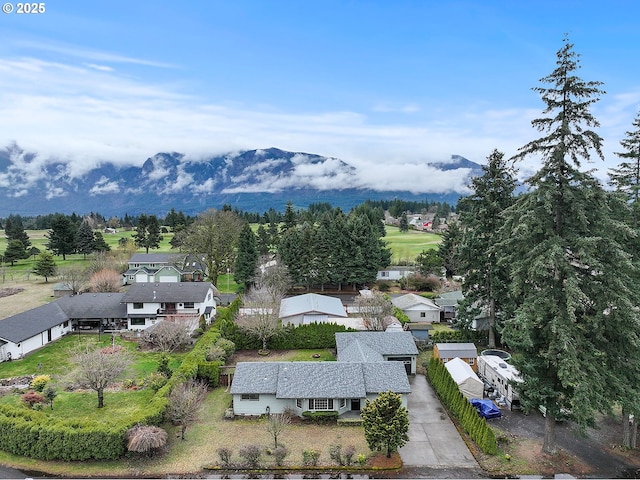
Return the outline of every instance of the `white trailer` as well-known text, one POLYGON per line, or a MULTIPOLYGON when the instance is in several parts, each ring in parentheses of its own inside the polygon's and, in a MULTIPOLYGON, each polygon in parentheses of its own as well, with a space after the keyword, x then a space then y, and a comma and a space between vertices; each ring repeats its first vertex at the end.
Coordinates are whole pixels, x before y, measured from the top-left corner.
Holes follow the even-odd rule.
POLYGON ((520 379, 519 373, 515 368, 500 357, 492 355, 479 355, 477 358, 478 374, 483 380, 487 384, 491 385, 498 394, 503 397, 506 404, 510 410, 520 408, 520 402, 518 394, 513 387, 513 382, 518 382, 520 379))

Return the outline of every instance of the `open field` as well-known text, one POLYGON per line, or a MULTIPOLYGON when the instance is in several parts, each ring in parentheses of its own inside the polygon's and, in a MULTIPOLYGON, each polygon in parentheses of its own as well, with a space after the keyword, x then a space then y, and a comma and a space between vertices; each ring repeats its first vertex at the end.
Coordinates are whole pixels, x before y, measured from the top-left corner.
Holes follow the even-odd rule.
POLYGON ((392 252, 392 264, 412 263, 422 251, 430 249, 437 249, 441 241, 441 235, 410 230, 406 232, 400 232, 399 227, 386 226, 386 235, 384 238, 392 252))

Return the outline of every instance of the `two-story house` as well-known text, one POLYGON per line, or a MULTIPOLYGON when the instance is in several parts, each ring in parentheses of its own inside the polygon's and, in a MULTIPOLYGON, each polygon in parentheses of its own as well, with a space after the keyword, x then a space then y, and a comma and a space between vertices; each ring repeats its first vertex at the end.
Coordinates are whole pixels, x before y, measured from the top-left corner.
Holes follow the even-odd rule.
POLYGON ((128 262, 128 268, 124 275, 123 284, 146 283, 155 283, 200 282, 204 280, 204 268, 201 261, 195 256, 182 253, 155 253, 149 254, 137 253, 132 256, 128 262))
POLYGON ((185 324, 191 329, 197 328, 200 317, 204 317, 208 325, 216 312, 216 302, 214 297, 217 289, 209 282, 150 283, 146 282, 131 285, 121 301, 126 304, 126 312, 128 320, 128 328, 134 330, 143 330, 147 328, 161 320, 165 320, 185 324))

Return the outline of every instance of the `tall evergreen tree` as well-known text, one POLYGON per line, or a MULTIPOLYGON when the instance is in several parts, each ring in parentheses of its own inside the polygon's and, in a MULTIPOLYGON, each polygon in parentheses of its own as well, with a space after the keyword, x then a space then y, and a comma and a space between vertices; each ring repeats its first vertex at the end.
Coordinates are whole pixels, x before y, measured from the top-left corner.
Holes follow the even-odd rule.
POLYGON ((495 247, 498 237, 498 232, 505 222, 502 216, 505 209, 514 203, 513 193, 516 185, 515 172, 507 163, 502 152, 495 150, 489 155, 487 165, 482 167, 483 175, 474 178, 471 183, 472 194, 460 200, 459 205, 461 209, 460 222, 463 227, 463 233, 458 252, 464 277, 463 288, 465 299, 459 310, 459 315, 462 321, 467 323, 480 313, 486 313, 489 319, 488 346, 493 349, 496 345, 495 333, 497 317, 508 293, 509 277, 507 265, 498 261, 502 250, 495 247))
POLYGON ((34 274, 39 275, 45 278, 45 283, 48 283, 48 278, 53 276, 56 274, 57 268, 53 255, 48 251, 42 251, 37 257, 34 264, 33 271, 34 274))
MULTIPOLYGON (((610 183, 621 197, 622 203, 618 213, 632 229, 635 235, 628 237, 627 245, 632 256, 632 260, 638 269, 640 265, 640 249, 637 242, 640 237, 640 112, 633 122, 634 130, 626 132, 626 137, 620 141, 625 150, 616 154, 624 160, 617 167, 609 170, 610 183)), ((634 371, 631 369, 628 381, 621 384, 623 388, 616 396, 622 408, 622 445, 628 448, 635 448, 637 444, 638 413, 640 412, 640 379, 634 375, 634 371)), ((636 278, 635 284, 640 286, 640 278, 636 278)))
POLYGON ((92 253, 95 249, 95 236, 93 230, 87 221, 83 221, 80 226, 76 232, 75 238, 76 250, 78 253, 82 253, 84 258, 86 259, 86 255, 92 253))
POLYGON ((75 228, 70 218, 62 214, 56 214, 53 218, 51 224, 51 229, 45 235, 48 240, 46 247, 55 255, 62 255, 64 261, 66 259, 66 255, 75 252, 75 228))
POLYGON ((280 229, 280 233, 284 233, 293 228, 295 228, 298 222, 296 213, 294 209, 292 201, 288 201, 286 205, 283 221, 283 223, 280 229))
POLYGON ((640 330, 635 310, 639 299, 632 285, 633 266, 620 243, 621 237, 629 233, 629 229, 611 217, 612 201, 592 174, 579 171, 581 159, 588 160, 593 150, 601 157, 601 138, 592 128, 599 126, 589 109, 601 96, 600 82, 586 82, 575 75, 580 60, 566 37, 563 47, 557 52, 557 68, 540 82, 549 85, 533 89, 541 94, 547 116, 532 121, 533 126, 545 135, 521 147, 517 158, 533 155, 543 158, 542 168, 528 181, 533 191, 518 197, 515 204, 507 210, 502 247, 512 271, 512 297, 515 303, 514 316, 504 321, 503 340, 515 351, 514 362, 523 377, 518 389, 524 409, 533 409, 540 405, 546 408, 543 452, 556 454, 555 422, 562 410, 570 410, 574 419, 582 426, 593 421, 595 411, 610 408, 611 390, 618 391, 620 383, 627 380, 626 370, 639 368, 626 360, 640 357, 640 330))
POLYGON ((443 262, 446 277, 451 277, 460 274, 460 264, 458 252, 458 246, 462 238, 462 231, 457 222, 450 222, 447 229, 442 236, 442 240, 438 247, 438 253, 443 262))
POLYGON ((235 260, 234 277, 235 282, 249 288, 253 280, 259 256, 256 244, 256 238, 249 224, 245 223, 239 235, 237 250, 237 255, 235 260))
POLYGON ((159 222, 155 215, 151 215, 141 214, 138 219, 138 223, 136 227, 136 232, 134 235, 134 239, 136 246, 144 248, 148 254, 150 249, 158 249, 162 240, 159 222))
POLYGON ((400 218, 399 225, 399 230, 402 232, 407 232, 409 229, 409 225, 407 216, 406 212, 403 212, 400 218))
POLYGON ((106 242, 101 232, 97 231, 94 234, 94 251, 101 252, 107 252, 111 250, 111 248, 106 242))
POLYGON ((9 241, 8 242, 7 247, 4 253, 4 260, 10 262, 11 267, 18 260, 29 258, 29 253, 25 249, 23 243, 19 240, 14 239, 9 241))
POLYGON ((22 243, 25 250, 28 250, 31 245, 31 242, 28 235, 25 230, 23 225, 22 218, 18 215, 9 215, 5 222, 4 228, 8 243, 12 240, 18 240, 22 243))
POLYGON ((270 251, 270 244, 269 235, 267 231, 262 223, 260 223, 257 230, 256 235, 256 247, 259 255, 267 255, 270 251))

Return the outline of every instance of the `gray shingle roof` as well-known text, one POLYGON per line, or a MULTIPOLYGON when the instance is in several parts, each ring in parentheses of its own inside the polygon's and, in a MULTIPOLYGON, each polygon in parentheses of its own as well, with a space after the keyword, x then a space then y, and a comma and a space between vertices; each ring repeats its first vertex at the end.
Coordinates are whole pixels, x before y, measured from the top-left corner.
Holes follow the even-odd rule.
POLYGON ((57 302, 70 319, 84 319, 123 318, 127 318, 126 305, 122 303, 123 293, 85 293, 78 295, 61 297, 57 302))
POLYGON ((420 306, 428 310, 440 310, 440 307, 430 300, 422 296, 410 293, 398 297, 392 298, 392 303, 397 307, 403 310, 406 309, 415 307, 420 306))
POLYGON ((393 355, 417 355, 418 353, 414 340, 410 332, 402 331, 404 332, 339 332, 335 334, 337 351, 341 352, 354 342, 358 341, 384 356, 393 355))
POLYGON ((122 300, 124 303, 143 302, 202 302, 206 299, 207 293, 211 287, 216 292, 217 290, 211 283, 205 282, 180 282, 176 283, 136 283, 131 285, 122 300))
POLYGON ((356 341, 350 343, 338 351, 338 360, 341 362, 378 362, 384 360, 382 355, 378 352, 360 341, 356 341))
POLYGON ((405 372, 404 365, 400 362, 383 362, 370 363, 312 362, 244 362, 237 364, 230 392, 234 394, 275 394, 277 398, 364 398, 369 393, 378 393, 391 390, 397 393, 410 393, 411 389, 405 372))
POLYGON ((59 302, 54 302, 14 315, 0 321, 0 338, 17 344, 36 335, 64 322, 69 320, 68 316, 60 307, 59 302))
POLYGON ((177 260, 178 262, 182 262, 185 256, 184 254, 177 254, 155 253, 146 254, 144 253, 134 253, 127 263, 132 264, 142 264, 147 263, 164 264, 173 263, 177 260))

